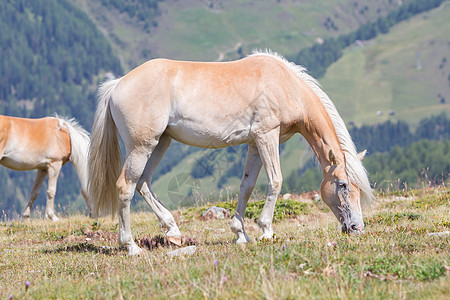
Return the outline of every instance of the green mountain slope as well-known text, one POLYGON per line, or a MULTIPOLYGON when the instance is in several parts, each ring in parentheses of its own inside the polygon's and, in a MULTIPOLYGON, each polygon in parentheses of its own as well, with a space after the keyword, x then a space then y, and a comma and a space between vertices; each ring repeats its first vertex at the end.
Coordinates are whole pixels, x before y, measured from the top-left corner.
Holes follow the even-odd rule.
POLYGON ((432 114, 437 114, 443 111, 450 113, 450 44, 450 24, 448 20, 450 16, 450 4, 447 0, 441 7, 419 15, 394 27, 388 34, 382 35, 373 40, 364 42, 365 47, 353 46, 348 49, 340 60, 330 67, 321 82, 324 89, 335 103, 341 115, 346 122, 352 121, 359 125, 363 123, 368 124, 380 122, 390 119, 398 119, 406 121, 411 124, 416 124, 421 119, 432 114), (394 116, 388 115, 391 110, 395 112, 394 116), (376 111, 381 111, 382 116, 377 116, 376 111))
MULTIPOLYGON (((449 82, 450 66, 448 62, 449 44, 448 32, 450 32, 450 24, 447 20, 450 16, 450 2, 445 2, 442 6, 429 12, 421 14, 392 28, 390 32, 373 40, 364 42, 365 47, 353 46, 346 50, 342 58, 330 67, 321 82, 323 88, 333 100, 346 123, 372 124, 388 120, 404 120, 415 126, 424 117, 444 111, 450 114, 450 97, 449 82), (417 70, 417 60, 420 52, 421 68, 417 70), (395 115, 388 114, 391 110, 395 111, 395 115), (382 115, 377 117, 377 111, 381 111, 382 115)), ((306 143, 297 135, 288 142, 281 153, 281 162, 284 179, 313 156, 306 143)), ((173 188, 167 184, 177 175, 189 172, 198 159, 203 155, 200 151, 182 162, 171 172, 166 174, 156 181, 154 185, 155 190, 163 201, 176 205, 170 197, 168 191, 173 188)), ((202 179, 200 184, 206 195, 218 189, 215 179, 219 174, 202 179)), ((227 182, 226 189, 234 191, 239 187, 239 179, 235 177, 227 182)), ((265 184, 265 175, 261 175, 256 186, 265 184)), ((189 191, 189 185, 183 183, 184 189, 189 191)))
MULTIPOLYGON (((154 27, 148 28, 136 17, 131 18, 126 12, 115 9, 110 5, 106 6, 101 3, 114 1, 75 0, 74 2, 87 12, 97 24, 107 35, 117 54, 121 57, 125 68, 133 67, 147 59, 154 57, 166 57, 176 59, 199 60, 223 60, 234 59, 247 54, 254 48, 270 48, 287 55, 296 53, 302 48, 310 45, 323 37, 334 36, 357 29, 361 24, 378 17, 399 6, 399 2, 390 0, 370 1, 335 0, 317 1, 267 1, 219 0, 205 1, 185 0, 181 1, 167 0, 158 2, 158 13, 153 19, 154 27)), ((133 1, 122 1, 131 5, 133 1)))

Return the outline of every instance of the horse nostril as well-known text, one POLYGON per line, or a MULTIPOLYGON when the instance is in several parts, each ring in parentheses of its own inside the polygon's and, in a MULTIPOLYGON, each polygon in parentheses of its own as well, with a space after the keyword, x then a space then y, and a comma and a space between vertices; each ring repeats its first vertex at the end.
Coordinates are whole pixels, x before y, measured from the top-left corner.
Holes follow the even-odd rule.
POLYGON ((358 231, 359 229, 357 225, 356 224, 352 224, 350 227, 351 230, 354 231, 358 231))

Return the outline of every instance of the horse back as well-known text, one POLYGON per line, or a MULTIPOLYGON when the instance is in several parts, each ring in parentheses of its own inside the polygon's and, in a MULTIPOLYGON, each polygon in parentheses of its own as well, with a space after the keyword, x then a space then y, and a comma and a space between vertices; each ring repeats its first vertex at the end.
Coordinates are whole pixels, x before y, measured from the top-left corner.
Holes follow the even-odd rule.
POLYGON ((147 134, 143 131, 161 133, 165 129, 175 140, 201 147, 214 145, 218 147, 235 144, 251 142, 253 132, 266 131, 280 126, 282 135, 291 135, 295 126, 303 116, 304 110, 301 101, 304 92, 297 76, 276 59, 265 56, 255 56, 232 62, 192 62, 157 59, 146 62, 122 77, 115 90, 112 99, 112 115, 119 128, 131 127, 127 130, 136 140, 147 134), (221 142, 211 142, 210 139, 215 139, 221 142), (206 143, 204 137, 208 136, 206 143))

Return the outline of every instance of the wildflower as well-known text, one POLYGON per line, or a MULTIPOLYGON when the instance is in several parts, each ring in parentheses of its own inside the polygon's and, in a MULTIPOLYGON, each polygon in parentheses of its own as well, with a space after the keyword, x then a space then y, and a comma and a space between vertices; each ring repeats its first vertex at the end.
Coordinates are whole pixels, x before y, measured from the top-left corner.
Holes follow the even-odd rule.
POLYGON ((26 281, 24 282, 25 286, 25 290, 26 292, 31 284, 31 282, 30 281, 26 281))
POLYGON ((214 266, 217 267, 218 267, 219 263, 219 262, 216 258, 214 261, 214 266))
POLYGON ((227 276, 224 275, 221 280, 221 283, 224 283, 228 281, 228 280, 227 276))

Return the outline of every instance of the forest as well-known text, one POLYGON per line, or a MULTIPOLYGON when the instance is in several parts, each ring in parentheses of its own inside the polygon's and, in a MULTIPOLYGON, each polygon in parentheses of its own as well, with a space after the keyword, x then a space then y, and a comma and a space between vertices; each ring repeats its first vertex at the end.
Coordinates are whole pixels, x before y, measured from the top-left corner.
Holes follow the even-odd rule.
MULTIPOLYGON (((369 178, 374 187, 380 191, 394 190, 428 186, 436 186, 444 183, 449 179, 450 173, 450 120, 444 113, 421 120, 417 129, 413 132, 408 124, 402 121, 394 122, 388 121, 384 123, 350 128, 350 133, 358 149, 367 149, 367 154, 363 161, 369 174, 369 178)), ((283 191, 300 193, 305 191, 318 190, 322 176, 318 162, 310 159, 303 167, 292 173, 284 180, 283 191)))
MULTIPOLYGON (((2 56, 0 60, 0 114, 23 117, 44 117, 57 113, 62 116, 75 117, 88 131, 91 126, 96 104, 96 88, 107 71, 121 76, 122 72, 119 59, 113 55, 112 50, 107 40, 85 13, 66 0, 48 0, 44 1, 26 0, 0 0, 0 45, 2 56)), ((0 167, 0 189, 2 196, 0 200, 0 211, 9 216, 22 212, 29 195, 35 172, 19 172, 0 167)), ((72 166, 65 165, 58 181, 57 202, 64 206, 80 197, 80 186, 72 166)), ((36 201, 37 206, 45 204, 45 193, 41 193, 36 201)), ((79 199, 79 208, 84 209, 83 201, 79 199)))
POLYGON ((2 55, 0 63, 0 114, 27 117, 41 117, 56 113, 76 118, 85 128, 90 129, 96 101, 96 87, 101 73, 109 72, 120 75, 122 71, 118 58, 113 55, 110 45, 86 14, 66 0, 59 1, 55 0, 42 1, 26 0, 8 0, 0 2, 0 44, 2 55))

